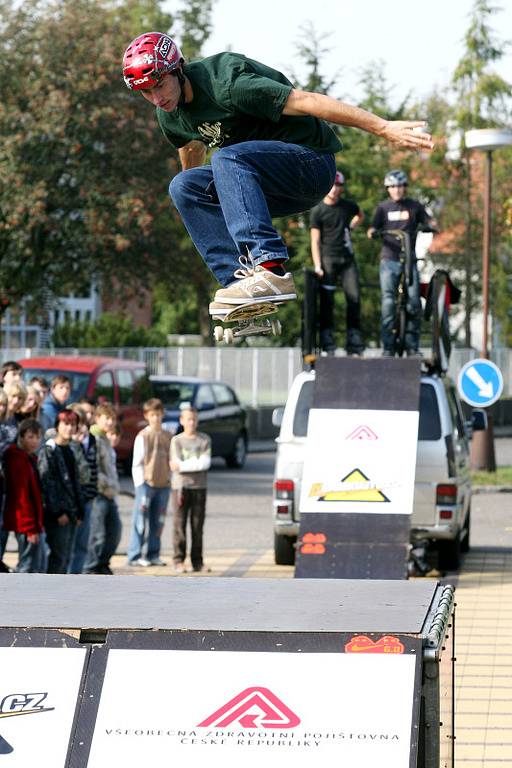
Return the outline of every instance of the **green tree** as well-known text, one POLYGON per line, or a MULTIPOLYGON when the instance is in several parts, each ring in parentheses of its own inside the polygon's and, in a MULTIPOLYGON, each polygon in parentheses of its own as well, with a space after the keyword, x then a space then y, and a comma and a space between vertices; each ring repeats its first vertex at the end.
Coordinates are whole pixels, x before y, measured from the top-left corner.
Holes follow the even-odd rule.
POLYGON ((155 328, 147 329, 142 326, 135 326, 132 319, 120 313, 104 313, 95 322, 79 321, 67 321, 54 329, 52 344, 56 347, 75 347, 95 349, 119 347, 161 346, 166 345, 166 335, 155 328))
MULTIPOLYGON (((456 68, 452 79, 455 101, 452 115, 456 125, 461 132, 471 129, 501 125, 510 119, 511 102, 510 98, 511 86, 493 70, 493 66, 505 55, 506 43, 500 42, 491 26, 492 17, 500 10, 485 0, 475 0, 468 27, 464 37, 464 52, 456 68)), ((478 212, 482 210, 482 198, 476 191, 472 179, 472 158, 468 150, 463 150, 459 163, 449 173, 455 185, 455 195, 458 201, 450 200, 464 222, 463 233, 456 246, 457 253, 463 253, 465 315, 465 345, 471 347, 471 330, 470 325, 472 312, 478 300, 481 277, 480 265, 481 221, 478 212), (460 196, 461 186, 465 195, 460 196)), ((493 271, 496 263, 493 258, 493 271)))
POLYGON ((136 280, 148 285, 153 277, 169 271, 168 254, 173 251, 175 225, 165 193, 166 178, 170 178, 176 154, 165 142, 141 97, 126 90, 120 76, 122 50, 140 30, 140 23, 165 27, 172 21, 155 2, 129 0, 122 5, 104 0, 26 0, 21 4, 1 0, 0 54, 4 63, 0 123, 0 273, 5 299, 12 305, 29 296, 37 305, 46 294, 61 295, 70 288, 81 289, 95 277, 108 291, 120 294, 136 280))

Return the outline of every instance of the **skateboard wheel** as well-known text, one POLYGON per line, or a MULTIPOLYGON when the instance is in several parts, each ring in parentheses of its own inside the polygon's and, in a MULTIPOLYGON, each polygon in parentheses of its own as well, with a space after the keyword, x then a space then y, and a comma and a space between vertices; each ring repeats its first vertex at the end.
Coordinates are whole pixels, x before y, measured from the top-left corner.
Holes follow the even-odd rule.
POLYGON ((215 326, 214 329, 214 338, 216 342, 220 342, 223 340, 224 334, 224 330, 222 326, 215 326))
POLYGON ((226 344, 232 344, 234 340, 234 336, 233 331, 231 328, 225 328, 223 332, 223 338, 226 344))
POLYGON ((282 326, 279 320, 277 319, 272 319, 271 324, 272 331, 273 335, 278 336, 280 336, 282 332, 282 326))

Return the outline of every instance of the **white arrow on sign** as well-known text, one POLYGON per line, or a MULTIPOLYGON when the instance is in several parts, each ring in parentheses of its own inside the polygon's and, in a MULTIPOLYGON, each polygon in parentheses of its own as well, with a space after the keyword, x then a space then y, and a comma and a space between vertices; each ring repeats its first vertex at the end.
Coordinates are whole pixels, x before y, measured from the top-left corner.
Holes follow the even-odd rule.
POLYGON ((486 382, 475 367, 473 366, 466 370, 466 374, 471 381, 479 388, 479 395, 484 398, 491 398, 493 395, 493 386, 492 381, 486 382))

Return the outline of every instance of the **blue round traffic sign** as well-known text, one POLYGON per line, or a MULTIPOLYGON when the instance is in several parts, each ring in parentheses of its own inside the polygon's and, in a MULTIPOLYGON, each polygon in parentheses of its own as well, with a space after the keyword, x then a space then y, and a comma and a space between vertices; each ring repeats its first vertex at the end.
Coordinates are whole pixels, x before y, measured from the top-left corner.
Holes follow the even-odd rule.
POLYGON ((458 379, 458 390, 461 398, 471 405, 477 407, 486 407, 491 405, 499 399, 503 390, 503 377, 499 368, 492 362, 486 359, 479 358, 470 361, 464 365, 459 374, 458 379))

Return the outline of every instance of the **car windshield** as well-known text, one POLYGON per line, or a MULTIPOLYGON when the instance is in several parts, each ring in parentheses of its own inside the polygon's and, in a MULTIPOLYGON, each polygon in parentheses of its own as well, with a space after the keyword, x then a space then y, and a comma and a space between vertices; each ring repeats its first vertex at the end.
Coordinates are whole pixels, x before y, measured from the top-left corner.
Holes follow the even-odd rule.
POLYGON ((159 399, 163 402, 165 408, 169 410, 175 410, 179 409, 180 404, 184 402, 192 402, 195 388, 195 384, 190 382, 162 381, 153 381, 151 383, 153 396, 159 399))
MULTIPOLYGON (((434 387, 427 383, 422 383, 420 389, 419 431, 418 440, 438 440, 441 436, 441 428, 438 404, 434 387)), ((307 433, 309 413, 312 404, 314 381, 306 381, 301 388, 294 417, 293 434, 297 437, 306 437, 307 433)))
POLYGON ((70 401, 75 402, 85 395, 88 383, 90 379, 90 373, 79 372, 62 369, 47 368, 24 368, 23 377, 26 384, 35 376, 40 376, 45 378, 49 385, 54 376, 61 375, 67 376, 71 382, 71 390, 70 401))

